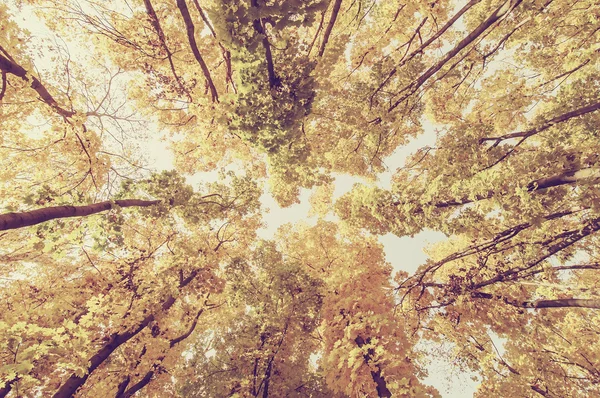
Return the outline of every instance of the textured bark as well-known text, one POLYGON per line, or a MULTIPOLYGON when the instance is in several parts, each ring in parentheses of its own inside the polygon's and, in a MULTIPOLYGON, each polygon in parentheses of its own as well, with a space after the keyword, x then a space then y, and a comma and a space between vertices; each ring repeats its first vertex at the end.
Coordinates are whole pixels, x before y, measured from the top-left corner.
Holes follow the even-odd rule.
POLYGON ((145 318, 132 330, 125 332, 112 335, 108 343, 103 346, 88 361, 89 365, 84 376, 81 377, 74 374, 72 375, 64 382, 53 396, 53 398, 68 398, 73 396, 81 386, 83 386, 89 377, 114 351, 139 333, 155 319, 154 315, 150 315, 145 318))
MULTIPOLYGON (((165 357, 166 356, 161 356, 153 366, 151 370, 146 373, 143 378, 126 390, 119 390, 114 398, 129 398, 149 384, 153 379, 155 373, 161 369, 160 364, 165 357)), ((197 314, 188 330, 183 334, 169 341, 171 349, 176 345, 190 336, 195 329, 199 318, 204 311, 203 307, 197 314)), ((129 383, 129 376, 127 376, 121 384, 126 382, 129 383)))
POLYGON ((591 220, 582 227, 577 229, 566 231, 543 242, 537 243, 544 249, 544 253, 538 258, 530 263, 528 263, 521 267, 516 267, 500 273, 489 279, 478 283, 471 287, 474 291, 475 290, 488 286, 498 282, 515 278, 519 273, 530 270, 557 253, 569 247, 578 242, 582 239, 600 230, 600 218, 596 218, 591 220))
POLYGON ((19 228, 38 224, 49 220, 76 217, 82 217, 94 214, 108 210, 112 208, 116 205, 120 207, 146 207, 158 204, 160 200, 148 200, 126 199, 124 200, 108 201, 82 206, 57 206, 38 209, 26 212, 14 213, 6 213, 0 215, 0 230, 6 230, 19 228))
POLYGON ((323 57, 325 49, 333 28, 335 24, 341 6, 342 0, 335 0, 333 7, 331 16, 327 26, 325 30, 322 42, 318 53, 319 57, 323 57))
POLYGON ((149 384, 152 379, 154 375, 154 370, 150 370, 152 371, 147 372, 142 379, 133 385, 126 391, 122 394, 116 396, 115 398, 129 398, 142 389, 148 384, 149 384))
MULTIPOLYGON (((600 167, 589 167, 565 172, 560 174, 535 180, 528 183, 527 188, 528 192, 540 191, 554 187, 587 181, 591 181, 600 179, 600 167)), ((459 206, 483 200, 491 199, 497 192, 490 189, 486 194, 478 194, 471 198, 466 196, 462 199, 436 202, 426 204, 426 206, 433 206, 437 208, 445 208, 459 206)), ((403 202, 393 202, 393 206, 399 206, 403 202)), ((421 208, 418 212, 422 212, 421 208)))
POLYGON ((5 397, 10 393, 12 389, 12 384, 17 380, 15 379, 12 380, 5 383, 4 387, 0 388, 0 398, 4 398, 5 397))
POLYGON ((422 53, 428 46, 440 37, 467 11, 472 7, 482 1, 480 0, 471 0, 462 8, 441 28, 430 38, 424 42, 415 50, 401 60, 399 64, 392 69, 386 78, 375 91, 372 95, 371 98, 379 92, 397 72, 399 68, 403 66, 417 55, 422 53))
POLYGON ((185 0, 177 0, 177 6, 184 21, 186 28, 187 37, 193 54, 203 72, 209 88, 213 102, 219 102, 218 94, 207 66, 199 51, 195 37, 195 28, 193 23, 185 0))
POLYGON ((497 137, 487 137, 480 139, 480 143, 488 141, 495 141, 494 146, 498 145, 502 141, 517 138, 527 138, 546 130, 555 125, 569 120, 576 117, 600 110, 600 101, 574 110, 555 117, 545 122, 539 126, 525 131, 512 133, 497 137))
POLYGON ((47 89, 41 82, 39 79, 31 75, 28 76, 26 69, 4 56, 0 53, 0 70, 5 73, 11 74, 31 83, 30 84, 31 88, 36 91, 43 102, 50 106, 60 115, 66 118, 72 117, 75 113, 75 112, 67 110, 59 106, 57 102, 47 89))

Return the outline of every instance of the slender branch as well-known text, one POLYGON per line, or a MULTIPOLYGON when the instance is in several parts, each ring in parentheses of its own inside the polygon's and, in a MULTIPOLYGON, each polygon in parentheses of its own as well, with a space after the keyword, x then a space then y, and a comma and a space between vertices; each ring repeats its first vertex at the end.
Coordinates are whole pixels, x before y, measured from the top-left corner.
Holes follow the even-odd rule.
POLYGON ((181 79, 176 72, 175 67, 173 61, 173 54, 166 44, 165 34, 161 26, 157 15, 150 0, 144 0, 144 4, 151 23, 153 27, 159 38, 161 46, 166 53, 167 57, 172 73, 180 88, 187 96, 190 101, 192 101, 191 95, 184 85, 181 79))

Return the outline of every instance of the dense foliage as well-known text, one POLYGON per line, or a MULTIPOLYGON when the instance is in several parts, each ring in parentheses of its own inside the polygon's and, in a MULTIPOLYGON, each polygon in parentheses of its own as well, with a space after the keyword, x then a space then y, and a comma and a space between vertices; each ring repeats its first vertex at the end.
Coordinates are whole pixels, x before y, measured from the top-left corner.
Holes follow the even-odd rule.
POLYGON ((600 395, 600 239, 600 131, 600 5, 595 0, 12 0, 0 4, 0 366, 0 397, 13 397, 436 397, 444 395, 425 383, 430 358, 439 356, 478 380, 477 397, 576 397, 600 395), (407 238, 423 231, 441 231, 447 238, 428 248, 428 260, 413 273, 394 272, 377 237, 390 233, 407 238), (299 202, 301 189, 312 190, 311 203, 317 222, 282 226, 270 241, 256 235, 269 219, 262 202, 269 194, 283 207, 299 202), (436 143, 419 149, 393 174, 391 186, 380 183, 387 158, 424 133, 436 143), (172 170, 161 170, 146 161, 145 152, 160 147, 172 170), (338 199, 333 194, 340 174, 362 181, 338 199))

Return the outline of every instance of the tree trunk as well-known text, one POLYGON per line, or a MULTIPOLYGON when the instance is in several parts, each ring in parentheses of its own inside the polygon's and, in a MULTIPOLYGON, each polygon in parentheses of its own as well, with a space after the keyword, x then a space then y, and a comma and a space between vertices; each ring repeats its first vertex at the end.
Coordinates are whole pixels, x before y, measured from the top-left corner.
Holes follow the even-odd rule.
MULTIPOLYGON (((376 384, 376 389, 378 397, 383 398, 387 398, 392 396, 391 391, 387 388, 387 384, 385 378, 381 374, 381 369, 379 365, 376 365, 376 370, 372 370, 371 373, 373 380, 376 384)), ((370 342, 370 338, 364 339, 359 335, 355 340, 355 341, 359 347, 361 347, 370 342)), ((369 352, 364 355, 365 363, 369 363, 373 354, 374 353, 369 352)))
POLYGON ((55 219, 87 216, 108 210, 112 208, 116 205, 120 207, 149 207, 161 202, 158 200, 148 200, 127 199, 123 200, 108 201, 82 206, 56 206, 43 208, 25 212, 0 214, 0 230, 4 230, 15 229, 38 224, 47 221, 55 219))

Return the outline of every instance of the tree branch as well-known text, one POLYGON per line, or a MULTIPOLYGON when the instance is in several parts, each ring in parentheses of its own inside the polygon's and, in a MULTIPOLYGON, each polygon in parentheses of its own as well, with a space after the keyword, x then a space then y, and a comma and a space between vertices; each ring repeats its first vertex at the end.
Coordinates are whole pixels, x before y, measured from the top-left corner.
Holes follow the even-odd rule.
POLYGON ((325 29, 323 39, 319 51, 318 56, 321 57, 324 55, 325 48, 331 34, 333 28, 335 24, 341 6, 342 0, 334 0, 333 8, 328 24, 325 29))
POLYGON ((1 54, 0 55, 0 69, 3 73, 3 77, 7 73, 21 78, 25 81, 31 81, 30 87, 37 92, 41 100, 52 108, 57 113, 65 118, 69 118, 73 116, 75 112, 67 110, 59 106, 54 98, 38 78, 30 74, 22 67, 1 54))
POLYGON ((122 208, 131 207, 147 207, 155 205, 162 201, 156 200, 123 199, 125 200, 107 201, 81 206, 56 206, 43 208, 26 212, 14 213, 6 213, 0 215, 0 230, 6 230, 19 228, 38 224, 47 221, 55 219, 77 217, 82 217, 109 210, 114 207, 115 204, 122 208))

